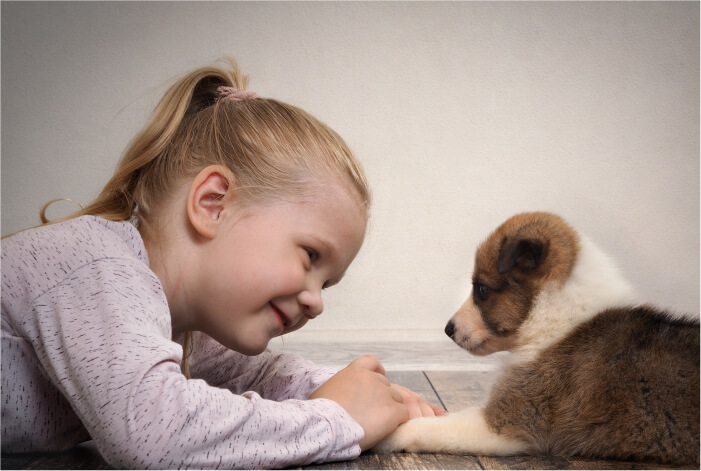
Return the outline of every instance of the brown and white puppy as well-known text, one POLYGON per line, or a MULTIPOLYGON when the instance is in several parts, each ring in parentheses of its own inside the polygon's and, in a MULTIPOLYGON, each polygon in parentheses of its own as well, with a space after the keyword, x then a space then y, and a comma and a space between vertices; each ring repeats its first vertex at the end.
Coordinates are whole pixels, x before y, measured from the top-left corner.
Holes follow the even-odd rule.
POLYGON ((440 452, 493 455, 538 454, 699 465, 699 321, 680 318, 649 306, 637 305, 631 288, 604 253, 555 214, 525 212, 506 221, 477 249, 471 295, 444 329, 458 345, 478 356, 505 350, 512 352, 500 380, 494 385, 485 408, 469 408, 443 417, 415 419, 404 424, 376 447, 376 451, 440 452))

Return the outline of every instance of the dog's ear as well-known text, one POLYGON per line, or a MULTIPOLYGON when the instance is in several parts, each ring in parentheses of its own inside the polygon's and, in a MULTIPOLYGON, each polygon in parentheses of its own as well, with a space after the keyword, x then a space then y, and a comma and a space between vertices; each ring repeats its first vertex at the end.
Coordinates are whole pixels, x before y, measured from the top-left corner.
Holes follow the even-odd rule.
POLYGON ((544 247, 542 243, 536 240, 515 238, 509 238, 504 241, 501 247, 498 260, 497 269, 499 274, 504 274, 510 271, 516 267, 522 271, 527 272, 532 271, 540 265, 544 255, 544 247))

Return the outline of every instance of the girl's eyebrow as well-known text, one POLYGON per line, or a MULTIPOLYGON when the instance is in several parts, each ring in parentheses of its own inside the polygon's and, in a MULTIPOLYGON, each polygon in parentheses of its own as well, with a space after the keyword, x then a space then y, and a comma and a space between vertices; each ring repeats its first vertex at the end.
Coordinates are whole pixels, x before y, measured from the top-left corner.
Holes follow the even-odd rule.
POLYGON ((337 259, 339 253, 337 248, 331 243, 327 240, 317 236, 313 236, 314 240, 320 245, 321 245, 324 252, 326 252, 327 256, 332 259, 337 259))

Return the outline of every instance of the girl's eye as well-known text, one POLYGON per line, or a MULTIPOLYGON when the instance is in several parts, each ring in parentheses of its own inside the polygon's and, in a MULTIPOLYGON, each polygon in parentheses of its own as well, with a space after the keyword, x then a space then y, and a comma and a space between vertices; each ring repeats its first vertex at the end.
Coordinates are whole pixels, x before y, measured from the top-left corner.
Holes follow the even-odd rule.
POLYGON ((315 262, 319 257, 319 253, 312 249, 305 248, 305 250, 307 254, 309 257, 310 262, 315 262))
POLYGON ((478 298, 482 301, 484 301, 488 298, 490 291, 490 289, 486 286, 480 283, 476 282, 473 283, 473 288, 474 292, 478 298))

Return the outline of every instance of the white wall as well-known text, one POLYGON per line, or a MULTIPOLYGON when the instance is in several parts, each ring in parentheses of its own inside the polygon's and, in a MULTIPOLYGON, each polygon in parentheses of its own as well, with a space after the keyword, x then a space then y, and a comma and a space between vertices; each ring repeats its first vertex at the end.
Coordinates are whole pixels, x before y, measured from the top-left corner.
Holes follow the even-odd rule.
POLYGON ((54 197, 70 197, 85 203, 92 199, 110 176, 121 153, 173 77, 232 53, 251 77, 251 89, 306 108, 342 134, 365 165, 376 196, 371 231, 364 247, 342 284, 326 293, 326 313, 304 330, 415 329, 438 332, 469 291, 473 252, 477 244, 504 219, 520 210, 555 210, 585 231, 616 257, 647 300, 699 315, 699 2, 545 3, 408 2, 174 3, 166 2, 2 3, 2 233, 37 224, 40 205, 54 197))

